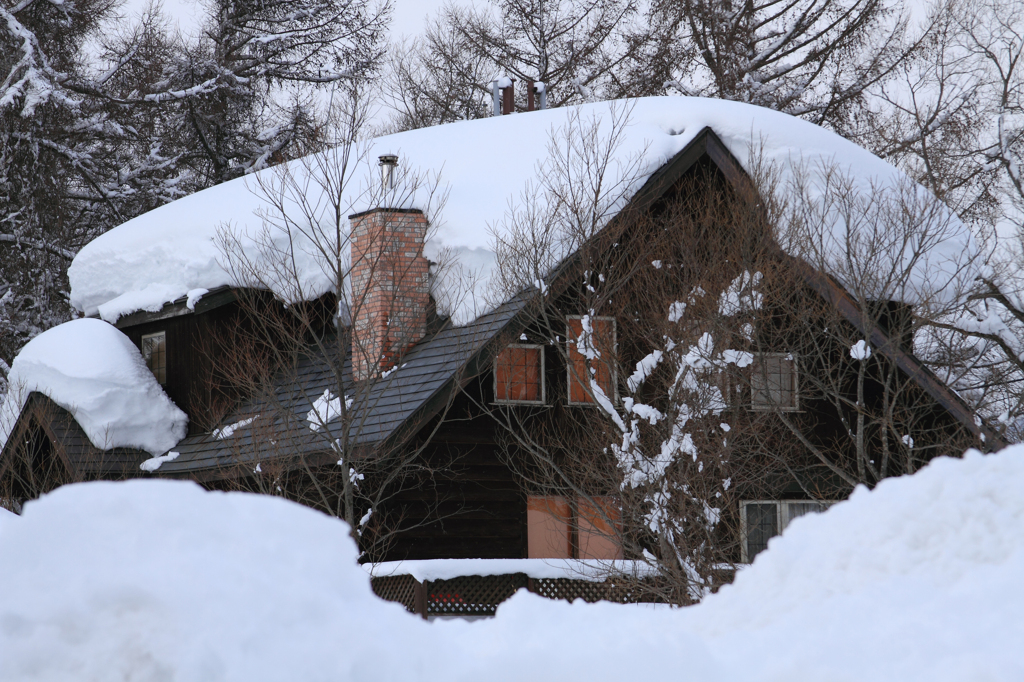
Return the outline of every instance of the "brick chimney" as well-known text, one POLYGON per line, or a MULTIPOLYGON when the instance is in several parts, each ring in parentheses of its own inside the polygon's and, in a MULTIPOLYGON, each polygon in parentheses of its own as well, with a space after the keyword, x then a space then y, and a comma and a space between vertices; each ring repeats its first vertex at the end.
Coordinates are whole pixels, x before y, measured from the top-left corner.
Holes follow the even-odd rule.
POLYGON ((353 379, 360 381, 375 378, 394 367, 408 349, 425 336, 429 291, 428 260, 422 255, 428 222, 420 210, 378 208, 351 216, 352 350, 353 379))

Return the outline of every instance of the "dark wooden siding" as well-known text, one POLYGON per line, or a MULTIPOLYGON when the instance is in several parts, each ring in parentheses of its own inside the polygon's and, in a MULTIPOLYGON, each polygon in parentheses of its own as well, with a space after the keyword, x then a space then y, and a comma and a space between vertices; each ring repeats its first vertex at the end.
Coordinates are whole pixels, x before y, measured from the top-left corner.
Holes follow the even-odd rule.
MULTIPOLYGON (((451 558, 522 558, 526 556, 526 500, 522 485, 499 451, 494 424, 488 416, 478 415, 468 419, 453 419, 440 424, 422 453, 423 464, 435 472, 429 485, 407 488, 396 495, 389 503, 393 517, 402 519, 401 525, 383 560, 451 558)), ((451 407, 449 414, 464 417, 471 413, 469 401, 462 395, 451 407)), ((424 435, 434 430, 435 423, 424 428, 424 435)))
POLYGON ((212 382, 213 368, 219 350, 216 345, 217 338, 221 338, 223 330, 238 324, 242 314, 237 303, 230 303, 201 314, 186 314, 131 326, 121 329, 141 351, 142 336, 163 331, 166 335, 167 380, 164 389, 173 402, 189 416, 189 436, 209 430, 211 418, 210 411, 217 388, 212 382))

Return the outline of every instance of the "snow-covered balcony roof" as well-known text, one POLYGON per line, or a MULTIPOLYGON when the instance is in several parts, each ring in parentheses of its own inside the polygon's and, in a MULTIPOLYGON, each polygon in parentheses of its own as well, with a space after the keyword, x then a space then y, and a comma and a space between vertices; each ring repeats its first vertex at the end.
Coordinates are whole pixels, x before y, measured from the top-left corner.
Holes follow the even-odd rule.
MULTIPOLYGON (((457 123, 405 132, 369 141, 341 201, 350 213, 367 209, 367 188, 378 182, 377 156, 386 153, 398 154, 403 167, 437 175, 450 194, 424 249, 428 258, 448 249, 456 254, 462 267, 477 273, 477 287, 448 311, 457 325, 471 322, 495 302, 482 300, 495 265, 494 230, 548 155, 548 140, 577 114, 585 122, 599 117, 603 130, 611 129, 610 107, 624 104, 607 102, 457 123)), ((225 268, 215 239, 226 225, 237 234, 256 234, 264 225, 263 215, 273 211, 258 185, 272 185, 279 169, 272 168, 188 196, 129 221, 91 242, 77 255, 69 271, 73 303, 80 311, 110 321, 139 310, 157 311, 165 303, 201 290, 225 285, 242 286, 225 268)), ((737 102, 681 97, 662 97, 633 100, 629 122, 615 155, 624 164, 610 168, 612 175, 623 173, 629 159, 640 158, 640 172, 628 175, 633 191, 709 126, 739 162, 747 167, 753 157, 776 167, 784 184, 799 167, 812 172, 827 165, 839 168, 865 190, 905 182, 902 173, 865 150, 827 130, 785 114, 737 102)), ((954 230, 942 242, 929 246, 930 256, 917 264, 921 280, 936 270, 951 270, 973 249, 969 230, 953 217, 954 230)), ((333 289, 333 278, 301 239, 296 246, 297 282, 304 298, 313 299, 333 289)), ((321 185, 309 182, 304 201, 328 219, 329 204, 316 194, 321 185)), ((288 282, 274 292, 286 299, 294 298, 295 282, 288 282)), ((289 169, 299 179, 308 171, 301 161, 290 162, 289 169)), ((423 187, 406 204, 419 207, 427 201, 423 187)), ((279 228, 272 233, 275 244, 284 245, 288 238, 279 228)), ((261 258, 254 244, 247 257, 261 258)), ((453 286, 442 278, 434 287, 453 286)))

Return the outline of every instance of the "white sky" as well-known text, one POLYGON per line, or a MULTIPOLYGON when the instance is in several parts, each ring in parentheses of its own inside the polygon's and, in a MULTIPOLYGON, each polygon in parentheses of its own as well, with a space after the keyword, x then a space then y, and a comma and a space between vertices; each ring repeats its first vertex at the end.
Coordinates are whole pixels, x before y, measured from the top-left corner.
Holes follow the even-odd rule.
MULTIPOLYGON (((421 33, 427 16, 432 15, 444 4, 444 0, 393 0, 394 10, 392 25, 392 35, 397 38, 402 35, 415 35, 421 33)), ((163 0, 162 4, 166 15, 175 20, 183 33, 189 33, 197 29, 205 11, 198 0, 163 0)), ((148 6, 150 0, 127 0, 122 11, 127 19, 132 20, 148 6)))

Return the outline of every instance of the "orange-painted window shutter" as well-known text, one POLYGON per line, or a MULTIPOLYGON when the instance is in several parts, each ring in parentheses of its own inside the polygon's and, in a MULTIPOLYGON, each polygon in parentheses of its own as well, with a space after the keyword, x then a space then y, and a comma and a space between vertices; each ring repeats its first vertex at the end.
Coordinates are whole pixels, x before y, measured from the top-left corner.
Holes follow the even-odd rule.
POLYGON ((495 400, 501 402, 543 402, 541 348, 514 345, 501 350, 495 362, 495 400))
POLYGON ((591 323, 594 337, 593 342, 601 357, 590 362, 589 369, 586 356, 578 351, 577 342, 583 332, 582 320, 572 318, 568 319, 569 351, 571 362, 569 388, 569 402, 574 403, 594 403, 589 387, 589 377, 593 376, 604 393, 611 400, 615 400, 615 390, 612 372, 612 368, 615 361, 615 329, 614 320, 609 318, 592 318, 591 323))

